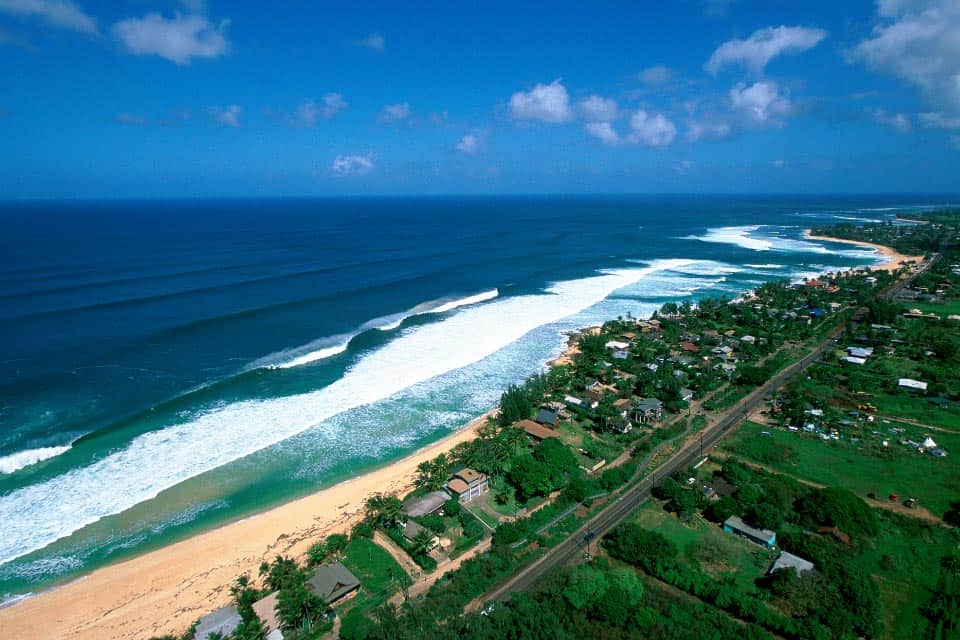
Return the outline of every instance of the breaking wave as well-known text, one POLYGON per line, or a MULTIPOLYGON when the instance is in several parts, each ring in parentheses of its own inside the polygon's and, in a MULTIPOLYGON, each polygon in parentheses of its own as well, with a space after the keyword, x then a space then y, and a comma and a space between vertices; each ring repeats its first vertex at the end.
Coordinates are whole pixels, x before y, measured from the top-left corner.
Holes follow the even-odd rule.
POLYGON ((71 446, 56 446, 52 447, 45 447, 26 450, 2 457, 0 457, 0 474, 11 474, 23 468, 54 457, 59 455, 69 450, 71 446))

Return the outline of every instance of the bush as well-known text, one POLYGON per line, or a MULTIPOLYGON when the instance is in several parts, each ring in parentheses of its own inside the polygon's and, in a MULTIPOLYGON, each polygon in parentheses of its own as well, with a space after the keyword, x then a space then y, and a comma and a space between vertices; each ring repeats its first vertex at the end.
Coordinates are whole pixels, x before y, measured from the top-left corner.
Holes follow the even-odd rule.
POLYGON ((427 572, 431 572, 437 568, 437 562, 433 558, 428 555, 419 554, 412 556, 413 561, 427 572))
POLYGON ((443 508, 444 513, 449 516, 454 517, 460 514, 462 509, 461 504, 457 498, 451 498, 444 503, 443 508))
POLYGON ((365 521, 363 521, 356 524, 351 531, 351 537, 356 538, 373 538, 374 529, 373 525, 365 521))
POLYGON ((802 518, 817 525, 835 526, 850 535, 859 535, 876 536, 879 532, 879 523, 876 515, 869 505, 850 491, 840 487, 829 487, 822 489, 818 489, 796 501, 795 510, 802 518))
POLYGON ((436 514, 430 514, 414 519, 420 524, 438 534, 443 533, 446 529, 443 517, 436 514))

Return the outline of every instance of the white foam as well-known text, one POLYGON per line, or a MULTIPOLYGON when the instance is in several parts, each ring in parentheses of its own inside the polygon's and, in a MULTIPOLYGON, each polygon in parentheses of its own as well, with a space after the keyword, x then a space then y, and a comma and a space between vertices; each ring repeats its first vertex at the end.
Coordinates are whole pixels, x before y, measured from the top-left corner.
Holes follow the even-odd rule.
POLYGON ((10 474, 20 469, 59 455, 69 450, 71 446, 55 446, 38 448, 21 451, 4 457, 0 457, 0 474, 10 474))
POLYGON ((745 264, 744 266, 754 269, 782 269, 786 266, 782 264, 771 263, 766 264, 745 264))
POLYGON ((294 349, 290 349, 262 358, 251 365, 248 369, 264 367, 268 369, 288 369, 320 361, 343 353, 348 349, 351 340, 365 331, 373 329, 384 331, 391 331, 399 328, 406 319, 419 315, 447 313, 458 308, 491 300, 499 297, 499 291, 494 289, 482 293, 455 300, 426 302, 418 305, 406 312, 382 317, 366 322, 354 333, 324 338, 294 349))
POLYGON ((754 225, 750 226, 737 226, 710 228, 705 235, 698 236, 694 235, 683 238, 692 239, 705 242, 731 244, 755 251, 792 252, 836 255, 857 259, 873 258, 878 259, 879 255, 875 250, 868 248, 831 249, 818 241, 794 239, 782 236, 777 231, 765 232, 761 229, 775 229, 766 225, 754 225))
POLYGON ((691 260, 659 260, 643 268, 617 270, 577 280, 555 283, 545 293, 516 296, 465 308, 438 322, 410 327, 386 345, 360 357, 341 378, 323 389, 300 395, 264 400, 248 400, 213 408, 156 431, 139 435, 123 448, 87 466, 75 469, 41 483, 22 487, 0 498, 0 522, 4 522, 4 534, 0 541, 0 565, 35 551, 104 517, 121 512, 185 480, 281 442, 350 409, 381 401, 411 386, 480 361, 541 326, 559 321, 590 307, 622 287, 635 283, 654 273, 690 264, 691 260))

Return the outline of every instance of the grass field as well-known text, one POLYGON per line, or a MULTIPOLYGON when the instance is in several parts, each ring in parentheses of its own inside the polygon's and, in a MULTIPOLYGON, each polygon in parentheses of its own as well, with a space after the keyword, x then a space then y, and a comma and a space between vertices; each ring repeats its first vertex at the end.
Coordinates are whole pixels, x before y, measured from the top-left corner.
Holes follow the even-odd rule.
POLYGON ((960 431, 960 407, 956 402, 944 408, 938 407, 925 398, 912 396, 904 393, 896 394, 879 394, 870 400, 881 414, 901 417, 923 423, 960 431))
POLYGON ((400 580, 409 580, 409 577, 387 551, 369 539, 353 537, 344 552, 342 563, 360 580, 361 586, 359 594, 337 607, 338 615, 342 616, 344 628, 350 628, 359 623, 363 611, 369 611, 385 602, 394 593, 400 589, 400 580))
POLYGON ((686 560, 697 564, 717 579, 731 576, 742 591, 749 592, 757 591, 753 581, 763 575, 775 552, 749 542, 744 539, 725 532, 718 526, 698 516, 688 524, 681 522, 675 515, 665 511, 657 501, 649 500, 638 508, 635 514, 636 522, 645 528, 657 531, 675 543, 686 560))
POLYGON ((960 314, 960 300, 949 300, 942 303, 924 303, 914 302, 904 303, 904 308, 918 309, 925 313, 935 313, 944 318, 949 315, 956 314, 960 314))
MULTIPOLYGON (((823 441, 819 437, 776 429, 747 422, 723 446, 725 451, 797 477, 821 484, 843 486, 863 497, 872 492, 881 498, 896 492, 903 499, 911 497, 938 516, 942 516, 951 501, 960 498, 960 477, 955 456, 960 454, 960 436, 946 433, 934 433, 936 442, 955 455, 942 458, 918 453, 898 443, 895 437, 889 437, 890 445, 881 452, 884 457, 864 454, 865 448, 847 441, 823 441), (770 436, 760 436, 761 431, 768 431, 770 436)), ((922 439, 923 429, 902 425, 908 429, 904 436, 922 439)), ((878 423, 875 428, 887 429, 894 424, 878 423)))

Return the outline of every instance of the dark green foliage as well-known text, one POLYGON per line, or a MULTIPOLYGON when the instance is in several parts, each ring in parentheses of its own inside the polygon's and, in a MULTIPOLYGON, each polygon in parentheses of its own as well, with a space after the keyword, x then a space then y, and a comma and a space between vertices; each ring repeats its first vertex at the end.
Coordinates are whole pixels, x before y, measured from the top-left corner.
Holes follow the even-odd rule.
POLYGON ((709 503, 702 513, 709 520, 716 523, 721 523, 731 516, 737 514, 739 508, 735 500, 727 496, 723 496, 709 503))
POLYGON ((812 525, 821 526, 835 526, 851 536, 864 535, 873 537, 879 533, 879 524, 875 513, 865 502, 850 491, 841 487, 829 487, 815 490, 795 503, 795 509, 798 515, 812 525))
POLYGON ((780 528, 783 523, 783 515, 781 509, 778 507, 766 502, 762 502, 755 505, 747 515, 747 522, 754 526, 764 529, 775 530, 780 528))
POLYGON ((930 622, 930 629, 928 637, 934 640, 946 640, 960 638, 960 555, 942 557, 940 564, 940 571, 936 588, 929 601, 921 612, 930 622))
POLYGON ((451 498, 444 503, 443 508, 444 513, 448 516, 454 517, 459 515, 462 509, 458 498, 451 498))
POLYGON ((628 522, 617 526, 603 538, 603 546, 613 557, 643 569, 654 575, 675 565, 678 552, 677 547, 660 533, 644 529, 635 523, 628 522))
POLYGON ((417 522, 425 527, 438 534, 443 533, 446 529, 443 517, 437 514, 429 514, 415 519, 417 522))

